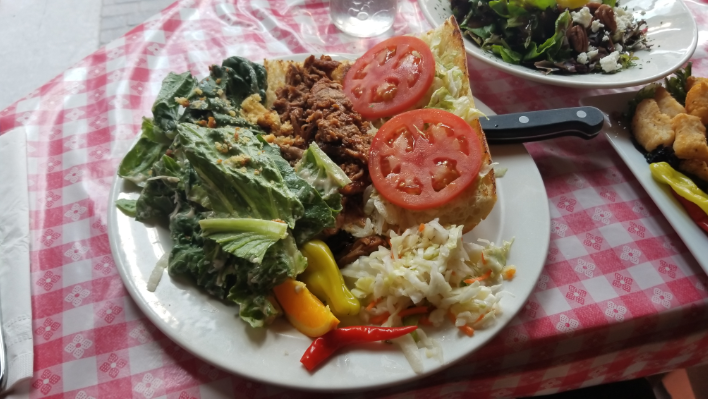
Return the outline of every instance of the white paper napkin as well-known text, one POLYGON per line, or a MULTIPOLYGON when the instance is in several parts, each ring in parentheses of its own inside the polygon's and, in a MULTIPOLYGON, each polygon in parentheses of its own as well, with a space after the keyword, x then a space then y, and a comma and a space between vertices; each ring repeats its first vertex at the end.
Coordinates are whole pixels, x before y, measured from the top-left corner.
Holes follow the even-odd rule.
POLYGON ((0 303, 1 319, 7 353, 8 378, 6 389, 12 389, 17 382, 33 377, 33 348, 29 244, 30 240, 26 145, 26 133, 24 128, 18 128, 0 136, 0 303))

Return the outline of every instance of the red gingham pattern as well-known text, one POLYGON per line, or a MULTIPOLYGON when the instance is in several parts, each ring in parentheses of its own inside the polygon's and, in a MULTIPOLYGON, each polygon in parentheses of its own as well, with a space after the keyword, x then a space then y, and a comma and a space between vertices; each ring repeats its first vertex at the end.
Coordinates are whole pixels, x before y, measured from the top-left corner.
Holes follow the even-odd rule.
MULTIPOLYGON (((107 196, 119 162, 139 131, 141 118, 148 114, 163 77, 170 71, 191 70, 195 76, 206 76, 208 65, 233 54, 255 59, 293 53, 362 52, 378 39, 352 39, 338 33, 329 20, 327 2, 187 0, 175 4, 92 55, 0 113, 0 134, 22 125, 28 130, 28 179, 30 192, 32 305, 35 352, 32 398, 208 398, 215 390, 237 397, 305 398, 313 395, 261 384, 222 371, 200 361, 169 340, 144 317, 127 294, 112 257, 106 232, 107 196)), ((367 397, 411 398, 444 397, 511 397, 550 393, 637 377, 708 362, 708 278, 605 138, 601 136, 589 142, 561 139, 526 145, 542 173, 548 194, 552 233, 546 266, 525 308, 493 341, 468 358, 432 376, 410 384, 363 394, 367 397)), ((508 75, 471 59, 469 63, 474 94, 498 113, 576 105, 580 97, 602 93, 541 85, 508 75)), ((694 60, 694 74, 708 76, 707 45, 708 5, 687 0, 701 32, 694 60)), ((401 0, 395 35, 430 29, 414 0, 401 0)))

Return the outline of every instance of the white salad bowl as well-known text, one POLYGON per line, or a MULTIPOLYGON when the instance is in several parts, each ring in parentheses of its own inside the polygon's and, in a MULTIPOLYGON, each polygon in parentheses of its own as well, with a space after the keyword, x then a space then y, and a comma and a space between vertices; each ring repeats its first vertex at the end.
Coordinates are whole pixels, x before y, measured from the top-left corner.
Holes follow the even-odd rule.
MULTIPOLYGON (((464 43, 467 53, 474 58, 510 74, 529 80, 553 85, 587 89, 616 88, 630 87, 655 81, 669 75, 688 61, 696 49, 698 38, 697 27, 689 10, 682 1, 650 0, 631 0, 619 2, 621 6, 633 12, 636 20, 643 19, 647 21, 648 29, 647 36, 652 49, 635 52, 637 59, 633 67, 610 74, 598 73, 567 75, 549 74, 520 65, 507 63, 497 56, 480 48, 473 40, 464 34, 464 43)), ((429 22, 436 27, 440 25, 451 16, 450 0, 418 0, 423 13, 429 22)))

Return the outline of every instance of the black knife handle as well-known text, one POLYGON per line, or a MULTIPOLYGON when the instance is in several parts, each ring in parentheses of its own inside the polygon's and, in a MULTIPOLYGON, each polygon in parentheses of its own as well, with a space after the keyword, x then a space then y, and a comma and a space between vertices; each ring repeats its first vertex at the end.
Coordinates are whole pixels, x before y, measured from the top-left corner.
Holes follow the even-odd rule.
POLYGON ((489 116, 489 119, 481 116, 479 120, 489 144, 511 144, 551 139, 564 136, 576 136, 587 140, 595 137, 603 127, 604 121, 604 114, 595 107, 584 106, 582 107, 566 108, 489 116))

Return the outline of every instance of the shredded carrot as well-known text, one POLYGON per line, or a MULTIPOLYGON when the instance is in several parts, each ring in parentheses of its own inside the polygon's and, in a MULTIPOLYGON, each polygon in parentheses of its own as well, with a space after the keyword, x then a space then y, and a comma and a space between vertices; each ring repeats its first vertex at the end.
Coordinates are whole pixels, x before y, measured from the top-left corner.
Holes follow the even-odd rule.
POLYGON ((381 324, 385 322, 389 317, 391 315, 387 312, 384 312, 384 313, 370 318, 370 322, 373 324, 381 324))
POLYGON ((404 310, 399 313, 399 316, 402 318, 411 315, 428 313, 430 309, 428 307, 424 306, 419 306, 417 307, 409 308, 404 310))
POLYGON ((450 311, 448 311, 447 315, 449 320, 454 324, 456 321, 456 316, 450 311))
POLYGON ((516 271, 515 267, 511 266, 507 266, 502 272, 503 275, 506 280, 511 280, 514 276, 516 271))
POLYGON ((421 223, 419 226, 418 230, 419 232, 423 232, 425 228, 425 224, 421 223))
POLYGON ((463 326, 458 327, 462 333, 463 332, 466 335, 470 337, 472 337, 474 334, 474 329, 471 327, 467 325, 463 325, 463 326))
POLYGON ((483 319, 485 315, 486 314, 481 314, 479 317, 473 324, 477 323, 483 319))
POLYGON ((486 279, 490 277, 492 271, 490 269, 481 276, 464 280, 465 283, 467 284, 471 284, 476 281, 481 281, 486 279))
POLYGON ((379 299, 375 299, 368 304, 366 308, 367 311, 370 310, 379 302, 380 298, 379 299))
POLYGON ((422 325, 433 325, 433 324, 429 319, 427 315, 424 315, 426 316, 422 316, 419 320, 419 323, 422 325))
POLYGON ((484 255, 483 251, 481 254, 481 258, 484 265, 486 265, 487 262, 484 256, 484 255))

